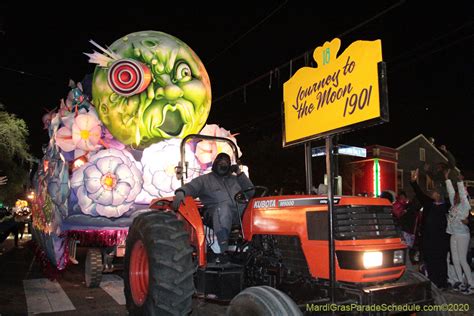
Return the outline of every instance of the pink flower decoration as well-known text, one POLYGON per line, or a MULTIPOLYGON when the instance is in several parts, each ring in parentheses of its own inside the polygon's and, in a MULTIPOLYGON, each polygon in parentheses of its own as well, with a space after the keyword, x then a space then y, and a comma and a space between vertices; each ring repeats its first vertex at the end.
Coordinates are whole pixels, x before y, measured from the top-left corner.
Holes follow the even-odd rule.
MULTIPOLYGON (((56 143, 63 151, 68 152, 75 150, 81 155, 85 154, 85 152, 96 151, 102 147, 99 143, 102 132, 101 124, 94 112, 91 111, 84 114, 80 114, 75 117, 71 113, 68 117, 72 120, 72 124, 68 123, 59 129, 55 135, 56 143)), ((63 120, 63 124, 68 121, 63 120)))
POLYGON ((72 139, 77 148, 86 151, 93 151, 99 149, 101 145, 98 145, 101 135, 101 129, 100 122, 94 115, 87 113, 89 114, 81 114, 76 117, 73 124, 72 129, 72 139))
POLYGON ((64 126, 60 128, 57 132, 55 136, 56 143, 60 148, 62 150, 66 152, 73 151, 76 147, 76 146, 73 141, 72 136, 72 132, 70 128, 64 126))

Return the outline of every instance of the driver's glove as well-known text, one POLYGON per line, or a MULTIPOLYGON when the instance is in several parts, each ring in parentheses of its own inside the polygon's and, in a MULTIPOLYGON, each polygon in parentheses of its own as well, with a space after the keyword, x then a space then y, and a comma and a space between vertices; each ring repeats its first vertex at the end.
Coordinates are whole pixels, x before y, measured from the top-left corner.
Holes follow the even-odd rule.
POLYGON ((173 210, 178 210, 180 206, 183 202, 185 198, 185 194, 182 190, 178 190, 175 192, 175 196, 171 205, 173 210))
POLYGON ((236 164, 232 165, 231 164, 230 171, 232 173, 236 173, 238 176, 241 172, 240 167, 240 165, 236 164))

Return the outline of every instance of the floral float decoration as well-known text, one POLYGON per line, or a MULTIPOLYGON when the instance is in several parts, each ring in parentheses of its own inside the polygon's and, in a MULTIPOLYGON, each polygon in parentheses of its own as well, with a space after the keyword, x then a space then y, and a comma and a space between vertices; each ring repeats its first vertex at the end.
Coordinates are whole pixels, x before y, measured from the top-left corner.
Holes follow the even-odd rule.
MULTIPOLYGON (((94 110, 92 109, 88 112, 83 114, 79 114, 73 118, 71 126, 66 125, 62 126, 57 132, 55 137, 57 144, 63 151, 68 152, 75 150, 78 150, 84 152, 96 151, 102 147, 99 143, 102 136, 102 129, 101 124, 94 110)), ((68 117, 61 119, 65 122, 68 122, 67 119, 75 114, 72 112, 68 117)))
MULTIPOLYGON (((172 196, 181 183, 176 176, 176 168, 181 160, 180 151, 181 140, 189 134, 201 134, 228 138, 236 143, 235 134, 215 124, 205 125, 211 106, 211 87, 207 71, 198 57, 185 43, 168 34, 152 31, 129 34, 105 48, 92 41, 97 50, 88 55, 90 62, 97 65, 91 79, 92 85, 70 82, 70 90, 66 98, 60 101, 58 108, 48 112, 41 118, 50 138, 34 179, 36 193, 32 206, 33 227, 35 238, 44 250, 42 258, 46 258, 56 269, 64 269, 68 261, 68 248, 71 240, 80 241, 83 246, 89 245, 111 247, 124 240, 135 215, 141 210, 146 210, 153 199, 172 196)), ((182 181, 187 182, 198 176, 211 171, 212 162, 218 153, 225 152, 233 156, 232 148, 227 143, 211 141, 189 141, 185 146, 186 174, 182 181)))
MULTIPOLYGON (((170 139, 151 145, 143 151, 143 155, 141 161, 143 168, 143 191, 137 199, 136 202, 149 203, 154 198, 172 196, 174 195, 174 191, 181 186, 181 181, 177 179, 175 169, 181 160, 180 149, 181 139, 170 139)), ((186 144, 185 159, 188 165, 188 173, 185 181, 188 182, 200 175, 200 166, 189 144, 186 144)))
POLYGON ((141 173, 133 159, 117 149, 108 149, 91 156, 90 160, 74 172, 71 181, 71 186, 77 195, 79 205, 83 213, 94 216, 119 217, 129 210, 139 192, 141 191, 143 181, 141 173))

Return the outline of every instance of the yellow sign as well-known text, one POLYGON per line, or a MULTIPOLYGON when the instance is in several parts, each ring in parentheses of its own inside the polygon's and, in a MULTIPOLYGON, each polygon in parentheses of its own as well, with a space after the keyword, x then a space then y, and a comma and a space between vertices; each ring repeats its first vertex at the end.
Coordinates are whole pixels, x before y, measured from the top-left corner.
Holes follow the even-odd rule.
POLYGON ((337 56, 341 43, 339 39, 335 37, 331 42, 327 42, 321 47, 316 48, 313 54, 313 59, 318 63, 318 68, 306 67, 300 68, 284 85, 284 146, 289 145, 307 140, 321 137, 333 133, 362 122, 372 122, 376 119, 381 117, 378 64, 382 60, 381 41, 357 41, 351 44, 341 55, 337 56))

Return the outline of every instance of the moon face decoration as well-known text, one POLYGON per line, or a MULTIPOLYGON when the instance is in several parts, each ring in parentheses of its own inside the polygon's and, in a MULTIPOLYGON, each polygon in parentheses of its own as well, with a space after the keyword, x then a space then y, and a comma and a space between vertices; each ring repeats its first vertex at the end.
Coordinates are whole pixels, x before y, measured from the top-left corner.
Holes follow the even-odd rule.
POLYGON ((211 105, 211 87, 207 72, 203 64, 198 57, 185 43, 170 35, 155 31, 144 31, 130 34, 114 42, 107 50, 115 57, 103 65, 96 66, 93 79, 92 98, 100 119, 115 138, 123 143, 134 147, 143 148, 165 139, 176 138, 182 138, 191 133, 198 133, 204 125, 208 117, 211 105))

